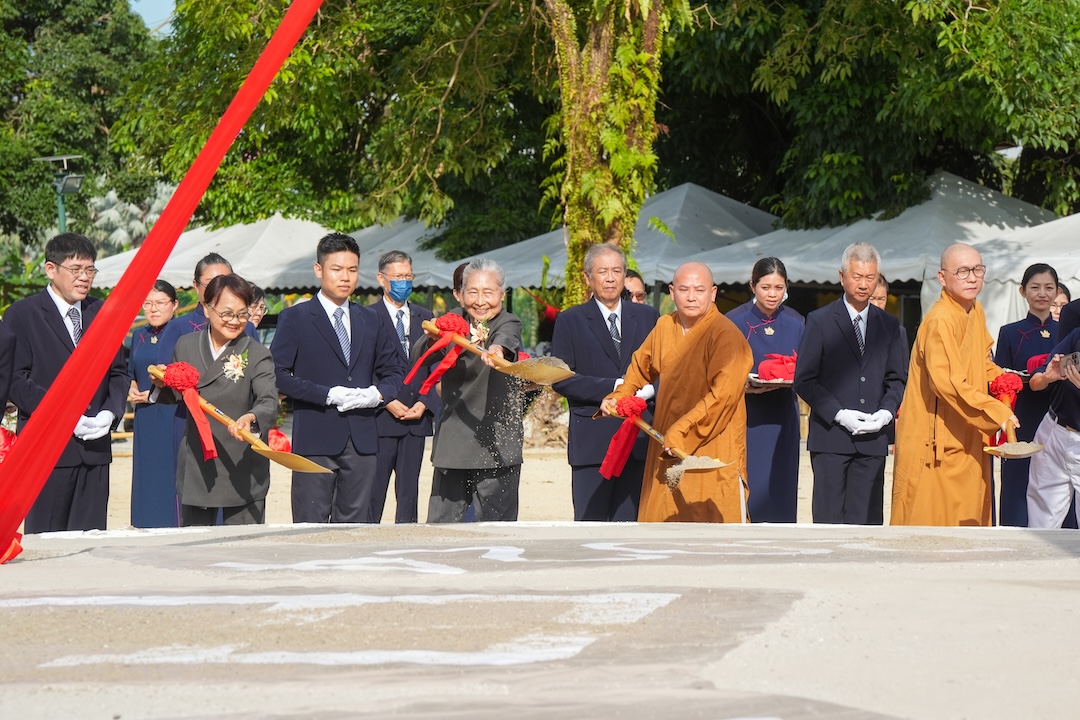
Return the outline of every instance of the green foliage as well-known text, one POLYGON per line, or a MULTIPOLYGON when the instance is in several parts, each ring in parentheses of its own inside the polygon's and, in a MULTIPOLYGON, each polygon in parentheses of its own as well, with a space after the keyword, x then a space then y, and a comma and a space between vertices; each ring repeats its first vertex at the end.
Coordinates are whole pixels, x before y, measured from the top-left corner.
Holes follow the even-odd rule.
POLYGON ((49 282, 44 270, 44 254, 29 256, 24 254, 17 241, 8 238, 1 248, 3 253, 0 257, 0 315, 6 312, 7 308, 16 301, 40 292, 49 282))
MULTIPOLYGON (((118 160, 109 147, 109 131, 121 111, 120 94, 146 53, 151 40, 140 18, 130 11, 127 0, 69 0, 63 3, 49 0, 1 0, 0 5, 0 231, 16 235, 26 243, 39 243, 56 221, 56 198, 51 186, 53 167, 31 161, 36 156, 75 154, 84 156, 73 164, 71 169, 89 177, 105 176, 118 169, 118 160)), ((71 197, 67 205, 71 229, 85 229, 89 213, 84 205, 71 197)), ((84 186, 83 197, 95 184, 92 180, 84 186)))

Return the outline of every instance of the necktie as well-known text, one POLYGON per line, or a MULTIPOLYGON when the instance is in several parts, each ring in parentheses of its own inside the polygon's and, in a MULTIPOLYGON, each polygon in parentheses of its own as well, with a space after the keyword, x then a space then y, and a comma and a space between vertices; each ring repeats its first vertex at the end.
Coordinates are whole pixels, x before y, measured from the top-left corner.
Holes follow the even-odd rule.
POLYGON ((396 316, 396 329, 399 341, 406 356, 408 358, 409 352, 403 320, 404 313, 404 309, 398 309, 396 316))
POLYGON ((864 354, 865 348, 865 342, 863 333, 861 327, 861 315, 856 315, 853 322, 855 334, 859 348, 860 354, 864 354))
POLYGON ((609 316, 609 331, 617 352, 621 358, 621 337, 616 323, 617 319, 617 314, 613 312, 609 316))
POLYGON ((350 357, 350 341, 342 320, 344 313, 344 309, 339 307, 334 312, 334 329, 342 349, 344 356, 347 361, 350 357))
POLYGON ((73 328, 73 334, 74 344, 76 345, 80 342, 82 334, 81 316, 79 310, 75 307, 70 307, 67 313, 67 316, 71 321, 73 328))

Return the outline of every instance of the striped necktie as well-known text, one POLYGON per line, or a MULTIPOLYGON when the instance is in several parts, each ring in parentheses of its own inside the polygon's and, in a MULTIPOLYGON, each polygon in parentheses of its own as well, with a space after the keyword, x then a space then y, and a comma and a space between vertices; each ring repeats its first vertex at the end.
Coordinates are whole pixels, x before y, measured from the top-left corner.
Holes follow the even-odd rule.
POLYGON ((861 328, 861 322, 862 318, 861 315, 856 315, 853 321, 854 330, 861 356, 865 351, 865 342, 864 335, 861 328))
POLYGON ((334 312, 334 329, 337 336, 346 361, 350 359, 350 351, 351 347, 349 337, 342 320, 344 313, 344 309, 339 307, 334 312))
POLYGON ((73 340, 73 344, 77 345, 81 341, 82 331, 81 316, 78 308, 73 306, 68 309, 67 316, 72 324, 73 340))
POLYGON ((617 321, 618 317, 616 313, 612 312, 609 316, 609 332, 614 343, 617 354, 621 357, 621 336, 617 326, 617 321))
POLYGON ((403 320, 404 313, 405 313, 404 309, 398 309, 396 316, 396 329, 399 341, 404 352, 407 358, 410 352, 409 351, 403 320))

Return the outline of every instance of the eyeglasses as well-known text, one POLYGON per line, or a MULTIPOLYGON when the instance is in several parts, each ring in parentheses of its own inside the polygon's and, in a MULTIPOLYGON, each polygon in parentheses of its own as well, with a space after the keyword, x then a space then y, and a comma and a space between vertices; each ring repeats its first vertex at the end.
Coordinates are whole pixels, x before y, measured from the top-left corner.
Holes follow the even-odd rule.
POLYGON ((99 272, 97 268, 93 266, 85 267, 75 267, 73 268, 59 264, 56 266, 62 268, 71 274, 76 279, 85 274, 88 279, 94 279, 99 272))
POLYGON ((163 309, 173 303, 175 301, 167 300, 165 301, 145 301, 142 305, 143 310, 150 310, 163 309))
POLYGON ((977 278, 983 278, 987 269, 985 265, 977 265, 973 267, 961 267, 953 271, 949 271, 942 268, 943 271, 955 275, 956 278, 962 280, 967 279, 972 274, 977 278))
POLYGON ((643 302, 646 300, 647 296, 645 292, 634 292, 630 294, 633 301, 639 302, 643 302))
POLYGON ((408 274, 404 274, 393 276, 383 274, 383 277, 389 281, 410 281, 414 280, 414 275, 410 273, 408 274))
POLYGON ((236 313, 230 310, 222 312, 211 306, 209 307, 216 313, 222 321, 226 323, 241 322, 245 323, 251 319, 251 313, 247 311, 236 313))
POLYGON ((1066 304, 1068 304, 1067 302, 1063 303, 1059 303, 1055 302, 1050 305, 1050 309, 1055 309, 1059 310, 1065 307, 1066 304))

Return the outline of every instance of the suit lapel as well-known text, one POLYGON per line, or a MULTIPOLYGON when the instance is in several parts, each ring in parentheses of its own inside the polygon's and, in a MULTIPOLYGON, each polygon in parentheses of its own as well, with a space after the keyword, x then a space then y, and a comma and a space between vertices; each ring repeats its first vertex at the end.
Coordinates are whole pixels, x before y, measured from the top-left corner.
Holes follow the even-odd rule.
MULTIPOLYGON (((326 341, 331 349, 345 366, 349 366, 348 361, 345 357, 336 333, 318 297, 314 297, 309 301, 311 318, 313 325, 326 341)), ((353 327, 353 337, 356 337, 356 327, 354 322, 353 327)), ((356 344, 351 342, 351 349, 355 349, 356 344)), ((350 307, 352 303, 346 303, 346 307, 350 307)))
POLYGON ((853 322, 850 317, 845 303, 842 298, 834 303, 834 318, 841 333, 846 340, 856 359, 859 359, 861 364, 862 355, 859 350, 858 343, 855 335, 853 322))
MULTIPOLYGON (((589 299, 587 318, 589 327, 607 356, 620 370, 624 367, 609 330, 607 321, 594 299, 589 299)), ((625 331, 623 337, 625 338, 625 331)))
POLYGON ((60 339, 69 352, 74 352, 74 345, 66 325, 49 293, 46 289, 39 296, 39 306, 43 314, 45 323, 60 339))
MULTIPOLYGON (((354 303, 348 302, 351 322, 351 328, 350 357, 347 363, 347 368, 352 368, 359 356, 363 337, 366 333, 366 320, 362 311, 362 307, 354 303)), ((394 336, 396 339, 396 330, 394 336)))

